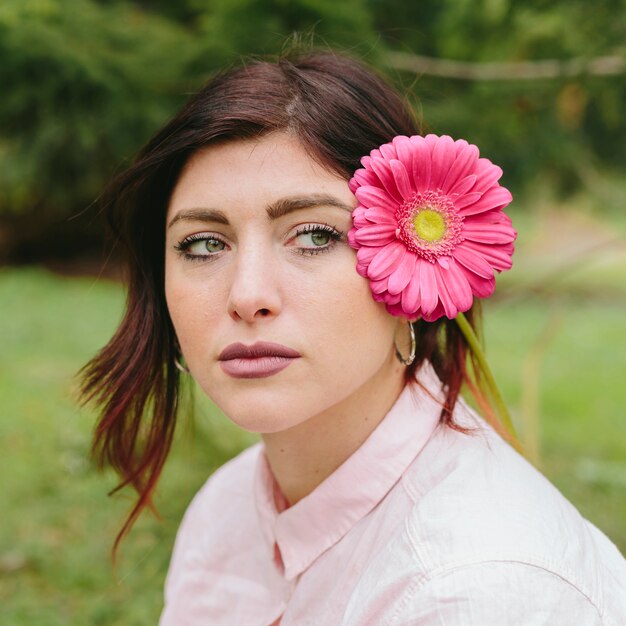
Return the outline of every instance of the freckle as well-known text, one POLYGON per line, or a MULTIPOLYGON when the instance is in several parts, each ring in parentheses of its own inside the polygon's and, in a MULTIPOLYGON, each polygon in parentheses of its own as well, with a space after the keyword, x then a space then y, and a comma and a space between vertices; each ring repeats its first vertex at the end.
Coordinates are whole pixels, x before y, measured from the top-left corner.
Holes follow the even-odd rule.
POLYGON ((284 453, 284 449, 282 447, 280 450, 281 453, 284 453))

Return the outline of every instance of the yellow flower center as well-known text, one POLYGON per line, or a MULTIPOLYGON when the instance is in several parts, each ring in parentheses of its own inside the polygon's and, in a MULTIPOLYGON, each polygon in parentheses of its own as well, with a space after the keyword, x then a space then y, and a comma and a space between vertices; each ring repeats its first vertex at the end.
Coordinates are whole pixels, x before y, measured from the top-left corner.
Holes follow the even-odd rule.
POLYGON ((429 242, 439 241, 445 234, 447 229, 445 220, 441 213, 431 209, 424 209, 415 215, 413 222, 416 233, 421 240, 429 242))

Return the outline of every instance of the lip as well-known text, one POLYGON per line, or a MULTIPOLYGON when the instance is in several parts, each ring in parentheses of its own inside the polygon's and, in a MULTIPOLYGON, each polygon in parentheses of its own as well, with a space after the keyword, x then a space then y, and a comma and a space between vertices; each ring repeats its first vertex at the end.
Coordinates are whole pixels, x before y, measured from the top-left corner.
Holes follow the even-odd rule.
POLYGON ((258 342, 248 346, 241 343, 230 344, 220 354, 218 358, 221 367, 224 372, 234 378, 264 378, 278 373, 290 365, 293 361, 301 356, 299 352, 280 344, 267 342, 258 342))

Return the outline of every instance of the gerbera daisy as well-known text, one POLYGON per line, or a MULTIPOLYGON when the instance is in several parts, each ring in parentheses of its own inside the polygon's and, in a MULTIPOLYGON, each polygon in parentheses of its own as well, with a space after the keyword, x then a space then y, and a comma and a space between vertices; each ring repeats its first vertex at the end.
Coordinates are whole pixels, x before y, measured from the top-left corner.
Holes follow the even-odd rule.
POLYGON ((510 269, 516 234, 509 218, 502 210, 512 199, 510 192, 498 183, 503 171, 486 158, 479 158, 478 147, 465 141, 430 134, 426 136, 399 136, 361 159, 363 168, 356 171, 349 184, 359 203, 353 214, 353 227, 349 233, 349 242, 357 251, 357 271, 368 279, 375 299, 385 303, 390 313, 413 319, 420 317, 432 322, 444 315, 451 319, 472 307, 473 297, 486 298, 495 290, 495 272, 510 269))

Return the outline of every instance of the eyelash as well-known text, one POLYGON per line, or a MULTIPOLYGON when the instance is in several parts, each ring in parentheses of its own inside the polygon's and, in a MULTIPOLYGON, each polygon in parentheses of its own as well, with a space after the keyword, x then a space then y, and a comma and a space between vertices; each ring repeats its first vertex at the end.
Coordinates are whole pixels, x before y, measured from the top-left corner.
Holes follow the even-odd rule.
MULTIPOLYGON (((330 251, 336 243, 344 238, 345 233, 327 224, 308 224, 298 229, 293 238, 306 234, 317 233, 323 233, 328 235, 331 240, 328 245, 312 248, 297 248, 297 253, 306 256, 312 256, 330 251)), ((205 233, 196 233, 186 237, 173 247, 187 260, 198 262, 207 262, 213 260, 219 253, 202 255, 194 254, 188 252, 191 245, 199 241, 212 240, 226 245, 224 241, 217 236, 205 233)))
POLYGON ((343 232, 336 229, 327 224, 309 224, 297 230, 294 238, 304 234, 317 233, 323 233, 329 235, 331 241, 328 245, 312 248, 297 248, 299 254, 313 256, 322 253, 328 252, 333 248, 335 244, 343 238, 344 234, 343 232))
POLYGON ((205 262, 213 259, 217 255, 215 254, 201 255, 189 253, 188 251, 191 245, 199 241, 204 241, 211 240, 226 244, 218 236, 205 233, 198 233, 187 236, 173 247, 187 260, 198 262, 205 262))

